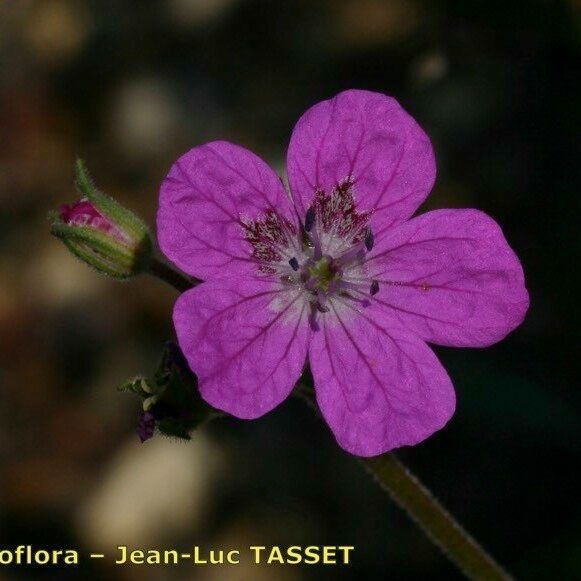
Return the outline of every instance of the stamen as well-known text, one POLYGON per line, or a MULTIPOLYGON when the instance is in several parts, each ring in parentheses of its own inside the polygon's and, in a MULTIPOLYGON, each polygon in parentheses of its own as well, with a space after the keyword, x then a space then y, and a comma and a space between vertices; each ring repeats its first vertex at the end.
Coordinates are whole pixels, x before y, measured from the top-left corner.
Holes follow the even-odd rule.
POLYGON ((315 209, 311 206, 307 211, 305 217, 305 221, 304 228, 306 232, 310 232, 314 224, 316 216, 315 211, 315 209))
POLYGON ((366 285, 363 283, 352 282, 344 280, 341 280, 337 286, 342 290, 353 291, 364 294, 366 291, 366 285))
POLYGON ((356 259, 361 258, 364 253, 363 246, 361 243, 357 243, 357 244, 347 251, 341 256, 337 258, 336 263, 338 266, 342 266, 346 265, 350 263, 356 259))
POLYGON ((364 242, 365 246, 368 251, 371 251, 374 245, 374 236, 372 230, 368 227, 365 235, 364 242))
POLYGON ((309 324, 312 330, 315 331, 319 331, 320 327, 317 320, 318 310, 314 304, 312 304, 311 307, 311 311, 309 315, 309 324))
POLYGON ((310 233, 310 237, 313 244, 314 253, 313 256, 315 260, 319 260, 322 256, 322 248, 321 241, 319 235, 318 230, 315 226, 310 233))
MULTIPOLYGON (((358 212, 353 198, 352 179, 338 184, 331 192, 317 190, 310 205, 305 208, 301 224, 298 229, 289 221, 272 212, 267 213, 264 218, 244 223, 245 237, 253 246, 252 258, 256 260, 259 272, 278 279, 284 290, 291 287, 301 293, 307 302, 309 326, 315 331, 320 329, 320 317, 327 313, 326 319, 332 315, 336 300, 359 309, 372 305, 372 297, 379 292, 379 282, 366 274, 365 257, 375 246, 374 232, 368 223, 371 212, 358 212)), ((420 287, 427 291, 430 287, 425 284, 420 287)), ((386 280, 382 280, 382 284, 391 284, 386 280)))
POLYGON ((327 299, 326 295, 320 292, 317 293, 317 298, 316 307, 319 312, 324 313, 329 312, 330 309, 327 305, 327 299))

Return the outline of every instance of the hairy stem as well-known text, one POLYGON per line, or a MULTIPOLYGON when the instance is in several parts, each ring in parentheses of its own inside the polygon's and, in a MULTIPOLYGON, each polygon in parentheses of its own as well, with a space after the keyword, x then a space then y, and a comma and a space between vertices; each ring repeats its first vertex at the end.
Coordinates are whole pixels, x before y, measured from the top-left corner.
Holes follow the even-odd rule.
MULTIPOLYGON (((431 493, 401 462, 393 453, 370 458, 360 458, 361 462, 383 490, 388 493, 392 500, 402 508, 418 526, 469 579, 495 581, 504 581, 513 579, 472 537, 447 511, 431 493)), ((150 268, 150 274, 163 280, 181 292, 185 291, 201 281, 190 279, 162 262, 154 259, 150 268)), ((293 393, 301 398, 313 409, 318 412, 312 387, 299 382, 293 393)))
POLYGON ((410 472, 394 454, 390 453, 375 457, 360 459, 366 468, 374 477, 382 489, 388 493, 394 502, 400 506, 423 531, 468 578, 480 580, 508 580, 512 578, 474 539, 447 511, 422 483, 410 472))
POLYGON ((149 265, 149 274, 162 280, 177 290, 181 293, 202 282, 197 279, 188 277, 182 273, 174 269, 157 257, 154 257, 149 265))

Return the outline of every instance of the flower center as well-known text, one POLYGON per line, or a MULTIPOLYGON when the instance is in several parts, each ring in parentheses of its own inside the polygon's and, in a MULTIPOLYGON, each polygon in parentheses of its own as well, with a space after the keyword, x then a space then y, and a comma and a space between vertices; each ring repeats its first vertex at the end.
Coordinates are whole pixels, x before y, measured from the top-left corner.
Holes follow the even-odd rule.
POLYGON ((365 255, 373 249, 374 241, 373 233, 368 225, 370 213, 357 211, 354 200, 352 180, 348 179, 339 184, 329 193, 319 190, 315 193, 312 206, 308 210, 299 231, 291 222, 272 211, 267 212, 264 218, 244 223, 245 238, 253 245, 252 257, 257 263, 259 273, 277 276, 289 288, 303 290, 311 307, 311 327, 318 329, 317 320, 318 313, 325 313, 337 308, 346 301, 356 301, 366 306, 369 297, 379 292, 379 283, 367 273, 365 255))
POLYGON ((342 273, 340 268, 331 256, 324 256, 318 260, 309 259, 306 263, 300 276, 305 278, 305 286, 314 292, 320 291, 328 292, 332 282, 339 281, 342 273))

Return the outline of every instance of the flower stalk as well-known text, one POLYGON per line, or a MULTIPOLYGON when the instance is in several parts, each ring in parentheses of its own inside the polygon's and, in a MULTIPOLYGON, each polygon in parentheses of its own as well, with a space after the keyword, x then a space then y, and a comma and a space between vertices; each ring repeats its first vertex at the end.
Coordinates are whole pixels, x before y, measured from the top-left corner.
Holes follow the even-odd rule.
POLYGON ((417 525, 469 579, 496 581, 513 579, 475 540, 450 514, 431 493, 392 452, 375 457, 361 459, 362 463, 383 490, 388 493, 393 501, 400 506, 417 525))
POLYGON ((194 278, 188 278, 181 273, 175 270, 166 263, 157 257, 153 257, 150 261, 148 270, 149 274, 165 282, 181 293, 189 289, 198 284, 200 281, 194 278))

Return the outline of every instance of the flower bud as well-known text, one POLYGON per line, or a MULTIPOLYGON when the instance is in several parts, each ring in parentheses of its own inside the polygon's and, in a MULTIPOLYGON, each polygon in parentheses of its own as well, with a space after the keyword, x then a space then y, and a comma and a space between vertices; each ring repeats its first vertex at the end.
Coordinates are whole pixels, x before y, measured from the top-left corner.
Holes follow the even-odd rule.
POLYGON ((155 419, 154 415, 150 412, 143 412, 139 420, 137 430, 138 435, 142 443, 153 437, 155 429, 155 419))
POLYGON ((146 270, 151 260, 153 246, 150 233, 146 225, 134 214, 95 188, 82 161, 78 159, 76 168, 77 172, 76 185, 82 197, 77 203, 61 206, 60 211, 51 213, 51 233, 61 239, 76 256, 100 272, 121 279, 129 278, 146 270))
POLYGON ((163 435, 186 440, 191 438, 190 433, 210 417, 219 415, 219 413, 202 400, 198 390, 197 379, 190 370, 179 348, 172 342, 168 342, 165 346, 159 366, 153 377, 144 378, 139 376, 129 380, 119 387, 120 391, 133 393, 141 398, 142 408, 138 423, 137 430, 140 440, 144 442, 152 437, 157 429, 163 435))

